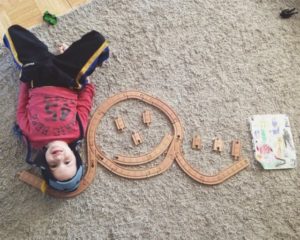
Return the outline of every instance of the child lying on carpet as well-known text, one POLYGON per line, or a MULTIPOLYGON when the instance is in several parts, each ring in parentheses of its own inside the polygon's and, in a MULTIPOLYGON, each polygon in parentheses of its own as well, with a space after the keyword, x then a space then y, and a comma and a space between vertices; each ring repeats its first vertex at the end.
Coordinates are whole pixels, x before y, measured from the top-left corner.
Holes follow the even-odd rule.
POLYGON ((17 109, 17 128, 24 138, 27 145, 27 152, 26 161, 41 168, 42 174, 49 186, 57 190, 67 192, 76 190, 84 173, 82 161, 78 152, 78 143, 85 135, 94 94, 94 85, 89 83, 88 76, 110 56, 107 42, 101 34, 95 31, 89 32, 66 49, 60 49, 62 54, 56 55, 49 52, 47 46, 43 43, 32 33, 17 24, 9 28, 3 39, 5 45, 11 52, 15 62, 21 70, 20 81, 20 86, 17 109), (39 153, 32 161, 32 149, 39 149, 39 153))

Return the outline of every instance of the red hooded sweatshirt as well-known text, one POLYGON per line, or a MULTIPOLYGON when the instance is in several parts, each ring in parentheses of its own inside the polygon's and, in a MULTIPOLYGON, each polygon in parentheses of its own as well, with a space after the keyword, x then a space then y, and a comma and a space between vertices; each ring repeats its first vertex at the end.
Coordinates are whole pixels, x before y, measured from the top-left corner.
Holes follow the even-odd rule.
POLYGON ((17 122, 24 135, 28 137, 29 140, 34 148, 41 148, 51 141, 56 140, 62 140, 70 143, 76 140, 80 137, 80 130, 78 121, 76 119, 76 115, 78 112, 85 133, 87 127, 89 114, 91 109, 94 92, 94 85, 88 84, 81 90, 77 92, 73 90, 61 87, 49 86, 30 88, 28 84, 21 82, 17 109, 17 122))

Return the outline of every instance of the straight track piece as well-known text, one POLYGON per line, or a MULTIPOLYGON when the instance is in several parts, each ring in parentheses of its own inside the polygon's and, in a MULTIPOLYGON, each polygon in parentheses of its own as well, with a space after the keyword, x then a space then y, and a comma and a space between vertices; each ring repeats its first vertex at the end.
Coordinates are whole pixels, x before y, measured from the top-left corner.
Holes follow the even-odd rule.
POLYGON ((39 177, 38 177, 32 173, 28 171, 24 170, 23 170, 17 174, 19 179, 27 184, 32 186, 37 189, 41 189, 44 181, 39 177))
POLYGON ((214 139, 213 142, 213 151, 215 151, 221 153, 224 149, 224 143, 222 139, 218 137, 214 139))
POLYGON ((152 123, 152 115, 150 111, 146 110, 143 112, 143 121, 149 128, 151 121, 152 123))
POLYGON ((199 135, 197 135, 193 137, 192 144, 192 149, 199 150, 202 148, 202 143, 201 139, 199 135))
POLYGON ((122 117, 118 116, 119 117, 115 118, 115 123, 118 130, 119 131, 123 131, 125 129, 125 125, 122 117))
POLYGON ((241 152, 241 144, 240 140, 237 139, 232 141, 231 150, 231 155, 233 156, 234 160, 238 160, 240 156, 241 152))
POLYGON ((138 132, 133 132, 132 136, 133 142, 134 140, 135 145, 138 145, 142 143, 143 142, 141 136, 138 132))

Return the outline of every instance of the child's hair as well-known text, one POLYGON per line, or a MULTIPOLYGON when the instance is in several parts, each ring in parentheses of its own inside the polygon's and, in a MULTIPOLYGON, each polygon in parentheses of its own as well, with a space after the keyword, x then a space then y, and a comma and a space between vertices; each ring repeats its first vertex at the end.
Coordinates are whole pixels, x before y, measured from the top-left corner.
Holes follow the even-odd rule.
POLYGON ((76 158, 76 164, 77 170, 75 175, 70 179, 64 181, 60 181, 55 178, 52 173, 46 160, 46 148, 43 148, 37 155, 34 161, 34 162, 41 170, 41 172, 48 186, 49 186, 54 189, 59 191, 70 192, 74 191, 77 189, 84 174, 84 169, 81 157, 77 149, 79 144, 78 141, 71 144, 69 144, 70 149, 72 150, 76 158))

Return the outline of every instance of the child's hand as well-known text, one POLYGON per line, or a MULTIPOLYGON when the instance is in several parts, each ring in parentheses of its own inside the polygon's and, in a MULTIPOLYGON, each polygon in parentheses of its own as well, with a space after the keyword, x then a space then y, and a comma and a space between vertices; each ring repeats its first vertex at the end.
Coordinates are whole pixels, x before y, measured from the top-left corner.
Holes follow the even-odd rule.
POLYGON ((90 76, 87 76, 86 79, 86 84, 90 84, 91 83, 91 79, 90 76))
POLYGON ((58 46, 58 51, 60 54, 64 53, 64 52, 69 46, 67 44, 63 43, 62 44, 58 46))

